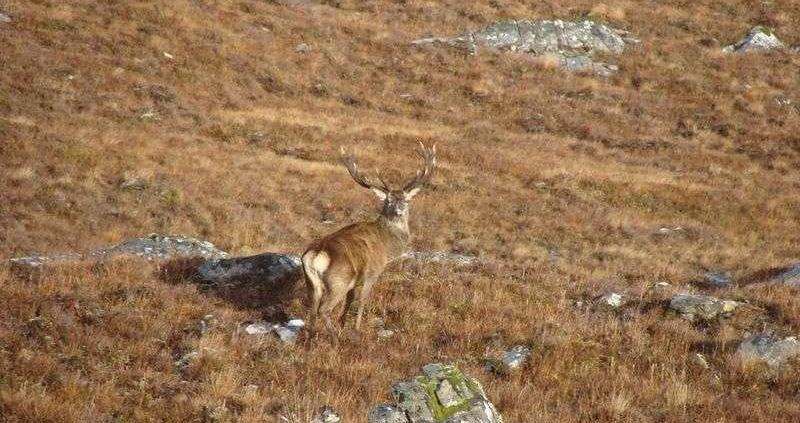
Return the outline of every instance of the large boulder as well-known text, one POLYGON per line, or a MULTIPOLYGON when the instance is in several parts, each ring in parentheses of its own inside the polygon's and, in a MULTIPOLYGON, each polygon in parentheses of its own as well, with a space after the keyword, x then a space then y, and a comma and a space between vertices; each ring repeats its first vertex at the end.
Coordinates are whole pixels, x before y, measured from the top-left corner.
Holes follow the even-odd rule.
POLYGON ((288 255, 272 253, 265 253, 252 256, 229 258, 217 258, 206 261, 197 268, 197 275, 201 280, 217 284, 224 284, 249 280, 267 282, 276 282, 293 278, 297 276, 302 263, 299 257, 288 255))
POLYGON ((724 47, 723 51, 728 53, 733 52, 742 53, 740 52, 760 51, 778 49, 782 49, 786 46, 777 37, 771 29, 761 26, 756 26, 749 31, 747 35, 735 44, 724 47))
POLYGON ((736 352, 736 356, 743 360, 751 360, 763 362, 772 367, 776 367, 785 363, 791 358, 800 354, 800 342, 795 336, 787 337, 782 339, 771 335, 762 333, 751 336, 741 342, 736 352))
POLYGON ((483 389, 478 381, 463 374, 456 366, 433 363, 423 367, 423 374, 416 377, 411 381, 396 383, 392 388, 392 393, 397 405, 379 405, 368 414, 369 423, 502 423, 502 418, 487 398, 483 389))
POLYGON ((683 293, 675 295, 670 302, 670 308, 678 312, 685 318, 690 321, 699 320, 710 320, 716 317, 733 312, 739 304, 737 301, 721 300, 715 297, 683 293))
POLYGON ((615 54, 622 54, 627 44, 639 42, 625 31, 614 29, 603 24, 588 20, 573 21, 553 20, 512 20, 498 22, 476 31, 471 31, 452 37, 432 37, 415 40, 412 44, 419 45, 437 43, 466 48, 472 52, 476 51, 479 46, 493 49, 523 52, 537 55, 550 54, 558 57, 561 68, 570 71, 593 71, 602 75, 607 75, 616 71, 616 66, 594 62, 590 57, 595 52, 615 54))

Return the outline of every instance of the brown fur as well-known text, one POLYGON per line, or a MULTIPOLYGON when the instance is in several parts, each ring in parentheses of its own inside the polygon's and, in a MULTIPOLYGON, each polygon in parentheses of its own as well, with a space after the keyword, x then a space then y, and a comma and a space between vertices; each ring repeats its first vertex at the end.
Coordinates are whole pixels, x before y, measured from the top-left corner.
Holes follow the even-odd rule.
POLYGON ((329 330, 334 329, 330 316, 338 306, 343 305, 340 316, 340 325, 344 325, 346 314, 355 296, 355 287, 360 286, 356 329, 360 329, 363 312, 375 283, 388 263, 405 253, 410 235, 408 225, 409 202, 423 184, 429 181, 435 164, 435 148, 428 150, 421 144, 421 153, 425 161, 425 167, 403 190, 391 190, 383 183, 379 186, 371 184, 359 173, 352 157, 343 154, 343 159, 351 175, 358 184, 370 189, 384 201, 379 217, 375 221, 357 223, 343 228, 311 244, 302 257, 311 308, 311 324, 316 325, 317 318, 320 314, 329 330))

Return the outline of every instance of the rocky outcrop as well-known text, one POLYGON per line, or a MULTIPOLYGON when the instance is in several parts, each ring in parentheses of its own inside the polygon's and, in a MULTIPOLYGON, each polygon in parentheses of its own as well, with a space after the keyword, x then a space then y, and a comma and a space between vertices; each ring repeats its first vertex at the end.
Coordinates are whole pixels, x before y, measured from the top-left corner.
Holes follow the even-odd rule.
POLYGON ((721 300, 714 297, 691 294, 677 294, 670 300, 670 308, 678 312, 685 318, 690 321, 701 320, 710 320, 722 315, 733 312, 739 304, 737 301, 721 300))
POLYGON ((82 261, 91 261, 122 256, 130 256, 143 258, 147 260, 158 260, 180 258, 199 257, 209 259, 227 257, 227 253, 218 249, 210 242, 198 240, 194 238, 181 236, 169 236, 157 234, 151 234, 144 237, 128 239, 118 244, 99 248, 86 253, 73 253, 49 255, 37 255, 10 259, 11 266, 22 268, 37 268, 44 265, 82 261))
POLYGON ((785 45, 777 37, 771 29, 761 26, 756 26, 750 30, 747 35, 735 44, 724 47, 723 51, 728 53, 735 52, 740 53, 745 52, 770 50, 779 49, 784 49, 785 45))
POLYGON ((590 71, 603 75, 609 75, 617 70, 616 66, 592 61, 592 55, 597 52, 602 53, 621 54, 628 44, 640 42, 625 31, 614 29, 603 24, 587 20, 578 21, 546 20, 531 21, 527 20, 498 22, 476 31, 472 31, 452 37, 438 37, 424 38, 413 41, 413 45, 440 44, 465 48, 474 53, 479 46, 499 50, 515 51, 539 55, 550 54, 558 57, 560 68, 569 71, 590 71))
POLYGON ((771 335, 762 333, 751 336, 741 342, 735 354, 739 359, 746 360, 751 360, 763 362, 772 367, 776 367, 785 363, 791 358, 800 354, 800 342, 795 336, 787 337, 782 339, 771 335))
POLYGON ((396 383, 392 388, 392 394, 396 402, 396 405, 381 405, 373 409, 368 415, 369 423, 502 423, 502 418, 487 398, 483 389, 478 381, 463 374, 456 366, 433 363, 423 367, 423 375, 415 377, 412 381, 396 383))

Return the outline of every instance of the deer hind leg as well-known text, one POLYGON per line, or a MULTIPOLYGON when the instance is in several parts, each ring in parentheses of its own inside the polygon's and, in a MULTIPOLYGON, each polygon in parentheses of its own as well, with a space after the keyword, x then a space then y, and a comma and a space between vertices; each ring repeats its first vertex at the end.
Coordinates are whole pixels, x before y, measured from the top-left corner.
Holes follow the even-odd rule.
POLYGON ((315 327, 320 308, 320 303, 325 291, 325 286, 322 275, 327 269, 330 261, 328 255, 324 252, 319 252, 309 251, 302 258, 304 272, 306 277, 306 281, 309 297, 311 304, 310 327, 315 327))
POLYGON ((340 280, 333 278, 333 280, 328 280, 328 289, 322 301, 320 308, 319 313, 327 328, 333 333, 339 333, 330 317, 337 306, 341 305, 351 289, 349 285, 348 281, 340 280))
POLYGON ((355 289, 350 289, 346 296, 345 302, 341 311, 340 320, 340 327, 344 327, 346 320, 347 314, 351 306, 355 296, 355 289))

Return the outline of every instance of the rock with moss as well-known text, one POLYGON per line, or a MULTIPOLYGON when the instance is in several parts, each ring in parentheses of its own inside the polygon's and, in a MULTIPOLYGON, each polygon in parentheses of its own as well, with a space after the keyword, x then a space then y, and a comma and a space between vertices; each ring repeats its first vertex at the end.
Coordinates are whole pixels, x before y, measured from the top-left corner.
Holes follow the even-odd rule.
POLYGON ((370 423, 397 422, 420 423, 502 423, 502 418, 495 408, 487 398, 483 389, 478 381, 463 374, 456 366, 434 363, 423 367, 423 374, 416 377, 411 381, 396 383, 392 388, 392 393, 397 405, 381 405, 370 412, 370 423), (407 419, 401 420, 400 413, 407 419))
POLYGON ((723 48, 723 52, 743 52, 758 51, 778 49, 782 49, 786 46, 777 37, 771 29, 763 26, 756 26, 750 30, 746 36, 736 43, 723 48))

